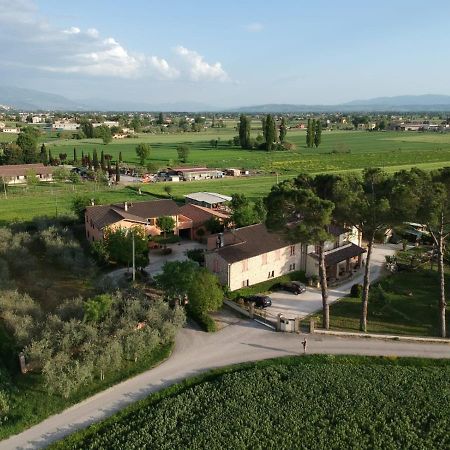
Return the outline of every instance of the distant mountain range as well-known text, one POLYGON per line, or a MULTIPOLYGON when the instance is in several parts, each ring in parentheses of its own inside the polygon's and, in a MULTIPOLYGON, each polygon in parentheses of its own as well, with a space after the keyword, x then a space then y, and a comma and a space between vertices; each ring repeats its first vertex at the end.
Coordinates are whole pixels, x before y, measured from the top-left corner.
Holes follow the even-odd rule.
POLYGON ((138 102, 118 101, 106 99, 94 99, 72 100, 60 95, 29 89, 6 86, 0 86, 0 109, 9 109, 29 111, 128 111, 183 112, 209 112, 213 111, 255 113, 289 113, 324 112, 340 112, 344 113, 357 112, 407 112, 450 111, 450 96, 444 95, 408 95, 389 97, 381 97, 364 100, 356 100, 341 104, 331 105, 283 104, 266 104, 229 108, 219 108, 199 102, 182 102, 155 104, 144 102, 138 102))
POLYGON ((427 95, 411 95, 388 97, 381 97, 364 100, 356 100, 340 104, 330 105, 275 104, 268 104, 242 107, 232 110, 238 112, 257 113, 296 112, 300 113, 309 112, 341 112, 345 113, 350 112, 416 112, 439 111, 450 111, 450 96, 426 94, 427 95))
POLYGON ((20 88, 8 86, 0 86, 0 105, 8 106, 12 109, 31 111, 44 110, 82 110, 83 106, 80 104, 60 95, 29 89, 20 88))

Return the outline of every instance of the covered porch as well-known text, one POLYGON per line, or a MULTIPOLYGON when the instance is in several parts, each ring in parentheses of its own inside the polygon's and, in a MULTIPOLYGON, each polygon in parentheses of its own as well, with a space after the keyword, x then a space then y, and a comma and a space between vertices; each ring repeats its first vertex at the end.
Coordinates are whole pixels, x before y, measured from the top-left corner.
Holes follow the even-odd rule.
MULTIPOLYGON (((345 245, 329 251, 325 253, 325 263, 327 276, 327 280, 331 285, 350 278, 363 266, 363 255, 366 251, 365 249, 353 243, 349 243, 345 245)), ((316 253, 311 253, 307 256, 314 260, 314 265, 318 276, 319 264, 319 255, 316 253)))

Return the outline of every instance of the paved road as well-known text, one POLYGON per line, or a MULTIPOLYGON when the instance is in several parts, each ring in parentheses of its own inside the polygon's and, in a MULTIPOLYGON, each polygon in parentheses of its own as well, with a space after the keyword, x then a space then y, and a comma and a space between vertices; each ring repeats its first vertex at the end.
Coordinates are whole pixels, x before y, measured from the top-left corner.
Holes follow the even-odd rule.
MULTIPOLYGON (((272 302, 272 307, 266 309, 271 315, 276 316, 280 313, 287 317, 292 319, 299 316, 302 319, 310 314, 322 309, 322 298, 320 290, 315 288, 307 287, 307 291, 300 295, 296 295, 286 292, 275 292, 270 295, 272 302)), ((389 244, 385 245, 375 245, 373 251, 371 259, 371 280, 372 282, 382 275, 385 264, 385 256, 394 254, 402 246, 396 245, 389 244)), ((329 304, 333 303, 349 293, 352 285, 356 283, 362 284, 363 280, 363 269, 354 278, 334 288, 329 288, 329 304)))
MULTIPOLYGON (((252 321, 240 320, 213 334, 208 334, 193 328, 185 328, 178 335, 175 349, 172 357, 159 366, 100 393, 56 415, 50 417, 44 421, 20 434, 0 443, 0 450, 41 448, 75 431, 107 417, 130 404, 154 392, 186 378, 213 368, 247 361, 251 361, 301 353, 300 342, 304 336, 273 332, 252 321)), ((420 356, 435 358, 450 358, 450 345, 442 344, 426 344, 358 338, 353 339, 324 336, 308 336, 308 353, 420 356)))

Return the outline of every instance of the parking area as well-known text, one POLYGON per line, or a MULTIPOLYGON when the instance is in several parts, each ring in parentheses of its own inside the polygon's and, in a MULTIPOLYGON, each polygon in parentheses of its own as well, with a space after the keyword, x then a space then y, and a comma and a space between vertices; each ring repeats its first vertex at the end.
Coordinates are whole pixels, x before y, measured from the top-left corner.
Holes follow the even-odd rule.
MULTIPOLYGON (((280 313, 284 316, 291 319, 298 317, 302 319, 309 315, 322 309, 322 298, 320 289, 307 287, 305 292, 298 295, 288 292, 282 291, 274 292, 269 295, 272 301, 272 306, 267 308, 268 314, 275 317, 280 313)), ((399 246, 389 244, 385 245, 376 244, 374 248, 371 263, 371 278, 373 282, 383 274, 386 255, 393 255, 399 246)), ((352 285, 356 283, 362 283, 363 279, 363 270, 360 270, 354 278, 345 282, 341 285, 329 289, 328 303, 331 304, 349 293, 352 285)))
POLYGON ((321 308, 321 299, 320 290, 307 287, 307 291, 298 295, 288 292, 282 291, 274 292, 269 295, 272 301, 272 306, 267 308, 269 314, 276 316, 280 313, 284 316, 290 318, 298 317, 303 318, 321 308))

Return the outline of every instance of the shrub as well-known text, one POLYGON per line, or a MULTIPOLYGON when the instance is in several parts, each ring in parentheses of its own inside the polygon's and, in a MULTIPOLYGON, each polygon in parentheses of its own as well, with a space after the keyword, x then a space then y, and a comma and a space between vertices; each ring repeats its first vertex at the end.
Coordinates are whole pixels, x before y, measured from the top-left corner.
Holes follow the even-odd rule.
POLYGON ((150 240, 159 244, 172 244, 180 242, 180 237, 176 235, 170 235, 165 238, 162 236, 153 236, 150 240))
POLYGON ((363 289, 363 286, 360 284, 353 284, 351 288, 350 295, 350 297, 355 298, 361 298, 363 289))
POLYGON ((205 261, 205 257, 204 250, 200 248, 198 249, 194 249, 186 251, 186 254, 188 258, 196 262, 200 265, 204 265, 205 261))
POLYGON ((207 332, 216 332, 217 330, 216 324, 214 320, 207 312, 199 314, 195 313, 191 311, 190 310, 189 315, 194 321, 198 323, 203 330, 207 332))
POLYGON ((256 284, 252 286, 240 289, 229 293, 228 298, 235 300, 241 297, 252 295, 260 294, 271 290, 275 288, 278 284, 287 282, 292 281, 300 281, 305 282, 306 280, 304 272, 300 271, 295 271, 283 276, 275 278, 256 284))

